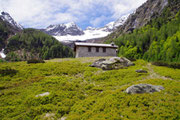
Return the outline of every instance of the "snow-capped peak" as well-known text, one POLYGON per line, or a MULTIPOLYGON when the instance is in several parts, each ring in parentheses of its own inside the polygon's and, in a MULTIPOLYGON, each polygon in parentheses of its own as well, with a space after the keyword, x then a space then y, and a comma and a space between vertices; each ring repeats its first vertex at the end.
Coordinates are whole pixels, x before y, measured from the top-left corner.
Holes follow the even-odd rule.
POLYGON ((60 36, 71 35, 73 36, 78 35, 83 35, 84 33, 82 29, 77 26, 74 22, 70 22, 68 23, 55 25, 51 25, 47 27, 44 31, 48 34, 56 36, 60 36))
POLYGON ((129 15, 130 14, 126 15, 125 15, 118 19, 119 20, 113 21, 105 25, 104 27, 98 29, 100 30, 108 32, 112 32, 118 28, 120 26, 124 24, 127 19, 129 15))
POLYGON ((95 30, 97 29, 89 26, 85 29, 88 30, 95 30))
POLYGON ((121 17, 117 20, 114 22, 114 27, 116 27, 116 28, 120 26, 121 25, 123 25, 129 16, 131 14, 126 14, 128 15, 125 15, 121 17))
POLYGON ((116 22, 112 21, 114 22, 111 22, 105 25, 107 27, 110 29, 113 29, 114 27, 114 23, 116 22))
POLYGON ((63 24, 68 28, 75 26, 77 25, 73 22, 68 22, 70 23, 63 24))
POLYGON ((103 27, 98 29, 100 30, 108 32, 111 32, 115 30, 114 26, 114 22, 111 22, 107 24, 103 27))
POLYGON ((114 23, 114 21, 107 24, 103 27, 99 28, 87 27, 84 31, 81 29, 73 22, 63 24, 55 25, 50 25, 46 30, 45 28, 45 32, 53 36, 58 40, 62 42, 76 41, 77 40, 83 41, 91 39, 95 39, 105 37, 114 31, 121 25, 123 25, 129 15, 125 15, 127 16, 123 16, 116 21, 114 23))
POLYGON ((0 14, 0 18, 4 21, 8 22, 9 23, 14 27, 22 30, 24 28, 22 26, 15 21, 14 20, 9 14, 9 13, 2 11, 0 14))

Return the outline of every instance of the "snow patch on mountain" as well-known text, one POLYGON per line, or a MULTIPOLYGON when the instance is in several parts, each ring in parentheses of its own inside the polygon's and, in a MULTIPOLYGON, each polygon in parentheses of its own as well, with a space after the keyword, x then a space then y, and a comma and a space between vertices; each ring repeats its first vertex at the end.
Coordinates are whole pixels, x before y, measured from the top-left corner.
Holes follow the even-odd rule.
POLYGON ((0 56, 3 58, 7 57, 6 56, 4 52, 4 50, 3 48, 0 52, 0 56))
POLYGON ((9 23, 14 27, 22 30, 24 28, 14 20, 9 14, 10 13, 4 12, 0 12, 0 18, 4 21, 8 22, 9 23))
POLYGON ((61 42, 78 41, 76 40, 84 41, 89 39, 93 39, 100 38, 104 37, 111 33, 112 32, 108 32, 96 29, 95 30, 93 29, 87 29, 85 30, 83 35, 71 36, 73 35, 59 36, 54 36, 55 38, 61 42))
POLYGON ((114 22, 113 27, 116 28, 120 26, 121 25, 123 25, 129 16, 131 14, 126 14, 128 15, 125 15, 120 18, 114 22))

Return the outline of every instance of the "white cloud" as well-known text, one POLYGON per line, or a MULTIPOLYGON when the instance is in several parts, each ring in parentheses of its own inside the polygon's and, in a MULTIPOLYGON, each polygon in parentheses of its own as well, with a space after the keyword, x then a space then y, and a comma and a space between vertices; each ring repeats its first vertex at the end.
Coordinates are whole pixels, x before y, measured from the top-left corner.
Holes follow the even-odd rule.
POLYGON ((90 21, 91 25, 93 25, 93 27, 97 27, 98 26, 104 21, 107 19, 105 16, 101 16, 99 17, 98 17, 90 21))
POLYGON ((6 11, 18 22, 24 26, 29 27, 34 27, 39 28, 46 27, 51 24, 65 23, 68 22, 73 21, 78 23, 79 24, 90 24, 97 27, 103 23, 107 24, 104 22, 117 19, 125 14, 132 12, 134 10, 144 2, 147 0, 128 0, 130 1, 124 0, 0 0, 0 10, 2 10, 6 11))

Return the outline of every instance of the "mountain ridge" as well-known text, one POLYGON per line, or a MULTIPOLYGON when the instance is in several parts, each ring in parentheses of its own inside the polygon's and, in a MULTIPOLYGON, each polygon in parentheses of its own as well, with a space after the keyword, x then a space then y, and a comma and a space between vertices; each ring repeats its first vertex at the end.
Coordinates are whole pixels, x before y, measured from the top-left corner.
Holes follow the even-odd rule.
POLYGON ((164 8, 168 5, 168 0, 147 0, 146 2, 139 7, 138 7, 134 13, 130 14, 128 18, 123 25, 116 30, 101 41, 104 42, 109 39, 113 39, 116 38, 121 35, 124 34, 131 32, 135 29, 136 29, 140 28, 144 26, 154 18, 159 17, 162 12, 164 8))
POLYGON ((0 17, 3 21, 7 22, 13 27, 17 29, 19 29, 19 31, 22 30, 23 30, 23 29, 22 25, 18 24, 10 15, 9 13, 3 11, 1 12, 0 13, 0 17))
POLYGON ((101 38, 105 37, 109 34, 115 30, 120 26, 123 25, 123 24, 129 15, 130 14, 123 16, 117 20, 109 23, 107 24, 103 27, 98 28, 88 27, 84 30, 83 30, 79 27, 73 22, 61 24, 53 25, 48 26, 46 29, 42 29, 40 30, 48 34, 53 36, 58 40, 61 42, 67 42, 80 41, 84 41, 88 40, 101 38), (70 27, 73 26, 75 27, 70 27))
POLYGON ((138 8, 136 13, 129 17, 128 19, 124 25, 116 31, 107 37, 103 40, 101 40, 101 42, 103 41, 107 43, 114 42, 119 46, 119 50, 118 55, 120 56, 124 56, 130 59, 144 59, 148 61, 153 61, 174 62, 180 62, 180 28, 179 29, 180 23, 180 1, 178 0, 168 0, 168 4, 167 5, 167 0, 148 0, 147 2, 143 4, 140 8, 138 8), (149 16, 150 19, 147 21, 146 17, 146 13, 139 21, 143 20, 143 23, 137 24, 137 28, 133 29, 131 28, 136 24, 133 24, 136 19, 138 19, 142 14, 139 13, 144 13, 144 11, 147 11, 147 13, 152 12, 152 16, 149 16), (149 9, 149 10, 153 9, 153 11, 148 11, 144 9, 150 8, 149 9), (136 15, 135 16, 133 20, 132 21, 132 16, 136 15), (158 5, 160 5, 163 7, 158 7, 158 5), (125 24, 131 22, 132 24, 125 24), (129 31, 125 31, 129 29, 131 30, 129 31), (153 3, 156 2, 156 4, 153 3))
POLYGON ((48 59, 56 57, 57 58, 67 57, 71 57, 74 55, 73 54, 72 50, 68 47, 62 44, 50 35, 44 33, 39 30, 31 29, 25 29, 20 26, 8 13, 5 12, 4 11, 0 17, 0 59, 3 58, 8 61, 22 61, 32 59, 48 59))

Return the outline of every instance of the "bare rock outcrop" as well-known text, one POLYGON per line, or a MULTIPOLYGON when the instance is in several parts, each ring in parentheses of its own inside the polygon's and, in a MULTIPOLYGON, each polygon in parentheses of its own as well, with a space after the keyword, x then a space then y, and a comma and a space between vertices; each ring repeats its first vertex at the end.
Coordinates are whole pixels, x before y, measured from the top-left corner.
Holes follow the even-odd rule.
POLYGON ((127 88, 125 92, 129 94, 136 94, 147 93, 160 92, 162 90, 164 90, 164 87, 160 86, 153 85, 149 84, 140 84, 136 85, 133 85, 127 88))
POLYGON ((109 59, 100 59, 96 61, 91 65, 89 66, 93 67, 97 67, 100 68, 104 70, 108 70, 119 69, 126 67, 132 66, 135 64, 131 62, 131 61, 124 57, 113 57, 109 59))
POLYGON ((138 73, 149 73, 145 70, 140 69, 135 71, 138 73))

